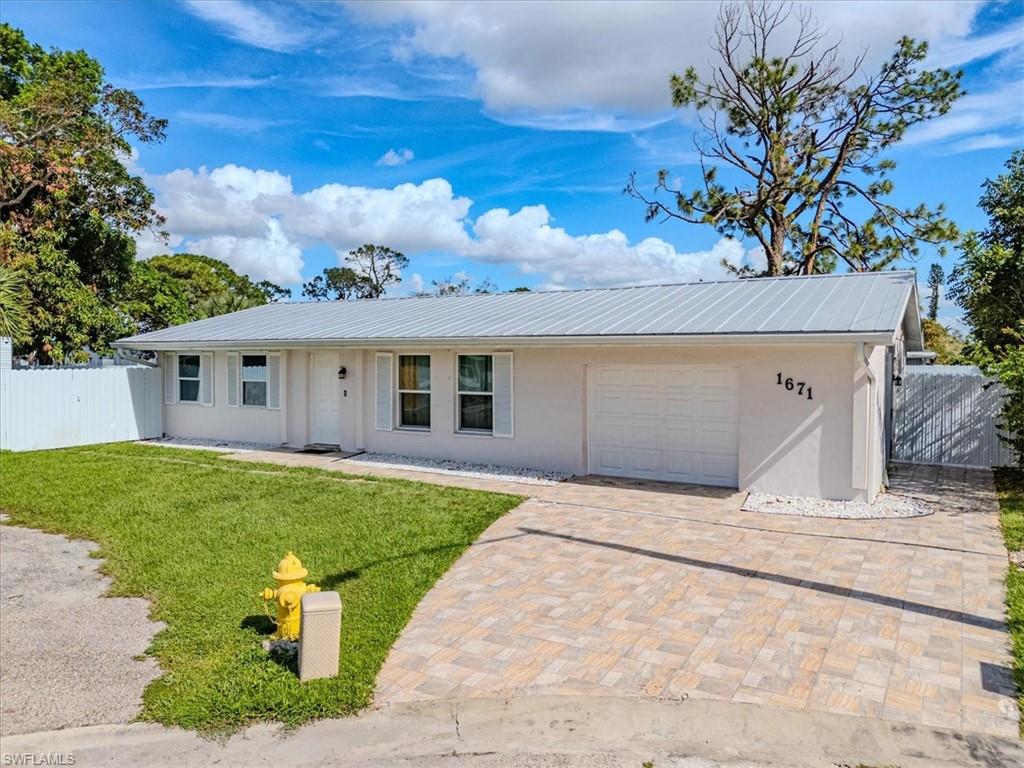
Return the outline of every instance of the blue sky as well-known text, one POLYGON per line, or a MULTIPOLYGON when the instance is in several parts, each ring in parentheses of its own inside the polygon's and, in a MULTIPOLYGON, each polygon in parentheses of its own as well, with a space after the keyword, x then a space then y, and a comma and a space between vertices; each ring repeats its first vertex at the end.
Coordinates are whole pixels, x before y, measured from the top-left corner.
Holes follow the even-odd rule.
MULTIPOLYGON (((693 115, 670 109, 667 76, 690 65, 705 66, 717 3, 465 3, 25 2, 6 0, 2 16, 44 46, 84 49, 101 61, 111 82, 138 90, 151 112, 170 121, 166 143, 140 147, 134 163, 155 190, 172 236, 169 247, 143 237, 140 254, 186 249, 215 255, 257 279, 265 277, 294 288, 364 241, 402 249, 412 260, 396 295, 456 274, 490 280, 502 288, 608 285, 721 277, 719 257, 756 259, 751 243, 724 242, 711 228, 674 222, 645 224, 641 205, 620 192, 631 170, 652 184, 658 167, 667 167, 687 185, 698 179, 692 149, 693 115)), ((933 64, 964 68, 968 95, 946 116, 913 133, 889 155, 898 162, 895 200, 905 205, 943 202, 961 228, 984 226, 976 204, 982 181, 998 173, 1013 147, 1024 144, 1024 27, 1020 3, 832 2, 813 6, 823 29, 848 58, 864 51, 869 70, 876 67, 903 33, 929 40, 933 64)), ((934 256, 929 251, 915 265, 923 275, 934 256)))

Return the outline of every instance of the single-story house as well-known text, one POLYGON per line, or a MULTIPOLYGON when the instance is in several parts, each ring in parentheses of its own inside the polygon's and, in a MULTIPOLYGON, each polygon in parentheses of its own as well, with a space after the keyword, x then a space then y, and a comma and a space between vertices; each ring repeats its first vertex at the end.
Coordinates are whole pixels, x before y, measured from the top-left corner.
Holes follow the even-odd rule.
POLYGON ((884 484, 891 387, 903 368, 906 352, 923 349, 914 272, 892 272, 737 280, 621 288, 272 304, 122 339, 115 346, 162 353, 165 434, 301 447, 322 444, 367 451, 594 474, 713 485, 790 495, 871 501, 884 484))

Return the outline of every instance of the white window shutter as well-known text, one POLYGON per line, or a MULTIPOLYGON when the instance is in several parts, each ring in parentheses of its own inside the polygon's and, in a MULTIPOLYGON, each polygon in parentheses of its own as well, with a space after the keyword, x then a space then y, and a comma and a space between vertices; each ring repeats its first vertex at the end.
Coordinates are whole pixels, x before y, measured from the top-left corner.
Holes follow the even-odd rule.
POLYGON ((493 391, 493 437, 513 437, 513 356, 511 352, 505 353, 495 353, 492 357, 493 391))
POLYGON ((175 353, 166 353, 163 355, 164 371, 163 376, 164 398, 164 404, 174 404, 178 402, 177 358, 175 353))
POLYGON ((376 402, 375 417, 375 428, 379 431, 391 431, 393 427, 393 404, 394 400, 393 387, 393 353, 377 353, 375 364, 375 398, 376 402))
POLYGON ((267 354, 267 407, 270 409, 280 409, 280 354, 267 354))
POLYGON ((213 390, 213 378, 214 374, 213 367, 213 353, 204 353, 200 355, 200 400, 202 405, 211 407, 214 403, 213 390))
POLYGON ((227 405, 231 407, 237 407, 239 403, 239 381, 240 373, 239 366, 240 362, 238 353, 230 351, 227 355, 227 405))

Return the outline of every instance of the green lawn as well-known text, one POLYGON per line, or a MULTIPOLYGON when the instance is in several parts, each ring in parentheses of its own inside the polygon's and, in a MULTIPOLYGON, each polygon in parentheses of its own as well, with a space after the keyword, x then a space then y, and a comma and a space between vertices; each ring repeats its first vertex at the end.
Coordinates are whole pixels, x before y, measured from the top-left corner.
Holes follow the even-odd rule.
MULTIPOLYGON (((1007 549, 1011 551, 1024 549, 1024 469, 996 469, 995 476, 999 497, 1002 527, 1007 549)), ((1015 672, 1021 711, 1024 716, 1024 570, 1011 565, 1006 579, 1008 624, 1013 645, 1015 664, 1015 672)), ((1024 718, 1022 718, 1022 733, 1024 733, 1024 718)))
MULTIPOLYGON (((325 471, 231 462, 209 452, 120 444, 30 453, 0 453, 0 504, 12 523, 97 541, 105 572, 114 578, 113 595, 149 597, 153 618, 168 624, 150 646, 165 674, 146 689, 142 719, 212 732, 228 732, 253 721, 273 719, 291 724, 354 712, 370 703, 376 674, 419 599, 488 525, 522 500, 518 497, 394 480, 355 477, 325 471), (343 603, 340 675, 300 685, 293 671, 269 657, 261 645, 273 628, 256 593, 273 582, 269 573, 286 550, 294 550, 321 588, 340 591, 343 603)), ((96 616, 117 633, 117 615, 96 616)))

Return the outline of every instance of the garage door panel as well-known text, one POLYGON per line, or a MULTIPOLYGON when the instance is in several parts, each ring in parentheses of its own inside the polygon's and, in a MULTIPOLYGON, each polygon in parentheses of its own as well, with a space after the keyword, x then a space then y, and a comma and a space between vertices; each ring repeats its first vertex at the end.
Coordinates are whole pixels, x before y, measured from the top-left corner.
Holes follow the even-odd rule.
POLYGON ((628 428, 628 439, 625 444, 627 447, 639 450, 658 450, 660 437, 660 425, 657 419, 636 419, 628 428))
POLYGON ((610 385, 597 390, 594 406, 597 413, 602 414, 627 414, 629 406, 629 397, 627 388, 610 385))
POLYGON ((729 396, 721 394, 717 394, 713 396, 705 395, 699 398, 699 412, 703 419, 714 419, 726 421, 736 421, 736 404, 733 396, 729 396))
POLYGON ((704 455, 702 465, 702 484, 732 487, 736 486, 736 479, 738 475, 738 460, 734 457, 704 455))
POLYGON ((632 390, 628 407, 628 412, 635 417, 641 417, 658 418, 660 414, 662 395, 657 388, 646 385, 641 387, 636 387, 632 390))
POLYGON ((660 451, 656 450, 650 450, 636 449, 631 451, 628 456, 627 465, 630 476, 649 478, 656 479, 659 473, 660 467, 660 451))
POLYGON ((697 425, 691 420, 676 419, 666 423, 663 430, 664 436, 663 447, 667 450, 684 450, 689 451, 698 450, 700 446, 698 439, 697 425))
POLYGON ((594 369, 594 382, 602 387, 627 387, 631 382, 629 369, 622 367, 608 366, 604 366, 599 368, 594 369))
POLYGON ((663 455, 664 481, 696 483, 700 482, 700 468, 702 459, 701 455, 690 451, 682 451, 666 450, 663 455))
POLYGON ((730 424, 702 424, 700 432, 701 436, 700 443, 700 448, 707 452, 716 453, 736 453, 738 446, 738 440, 734 425, 730 424))
POLYGON ((628 425, 624 423, 616 428, 614 425, 604 424, 594 427, 591 438, 593 444, 599 447, 622 449, 626 448, 629 444, 628 425))
POLYGON ((650 365, 646 366, 594 366, 588 375, 591 387, 590 450, 592 472, 620 476, 736 487, 738 480, 738 376, 735 367, 650 365))
POLYGON ((697 401, 696 397, 692 393, 688 395, 669 391, 665 395, 663 403, 664 415, 669 418, 677 417, 690 418, 694 413, 697 401))

